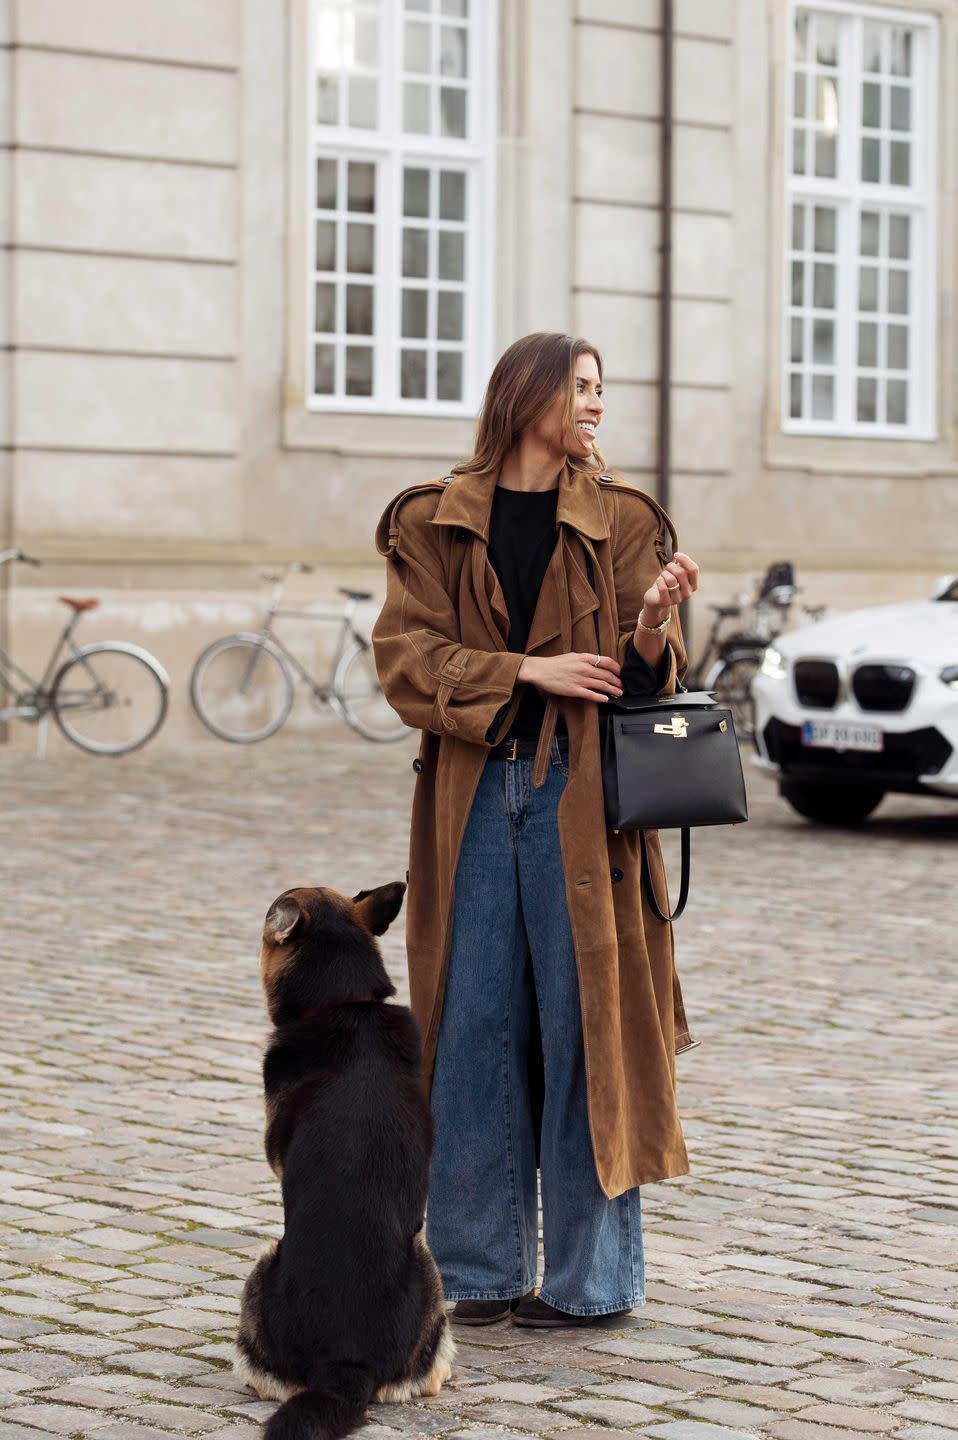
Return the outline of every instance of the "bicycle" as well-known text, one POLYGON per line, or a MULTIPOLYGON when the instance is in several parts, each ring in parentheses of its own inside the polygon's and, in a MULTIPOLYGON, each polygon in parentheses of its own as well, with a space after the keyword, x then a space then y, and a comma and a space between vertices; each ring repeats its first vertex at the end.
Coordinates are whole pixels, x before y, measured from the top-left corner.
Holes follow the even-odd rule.
MULTIPOLYGON (((714 691, 722 703, 732 710, 736 733, 740 740, 754 739, 754 719, 750 684, 759 670, 766 649, 786 627, 799 589, 791 562, 779 562, 770 566, 760 583, 754 601, 747 594, 739 595, 737 605, 710 604, 708 608, 713 612, 713 622, 702 653, 683 682, 690 688, 714 691), (745 627, 720 639, 721 628, 728 620, 745 618, 745 627)), ((826 607, 802 605, 802 609, 810 620, 822 618, 826 607)))
MULTIPOLYGON (((86 753, 107 756, 125 755, 142 747, 158 732, 166 717, 169 699, 169 678, 160 663, 142 647, 122 642, 97 642, 81 648, 72 639, 83 614, 98 607, 98 599, 58 596, 73 612, 52 651, 40 680, 35 680, 0 647, 0 694, 12 697, 13 703, 0 708, 0 723, 15 719, 39 723, 37 756, 44 754, 47 722, 51 714, 64 737, 86 753), (59 663, 62 652, 70 657, 59 663)), ((16 548, 0 552, 0 566, 14 561, 39 567, 42 562, 16 548)))
POLYGON ((358 605, 373 598, 372 592, 338 587, 347 600, 342 607, 314 606, 302 611, 281 609, 284 586, 290 573, 313 574, 313 567, 297 560, 278 572, 264 572, 263 578, 274 585, 265 621, 260 633, 240 632, 215 640, 200 654, 192 671, 190 690, 193 707, 200 721, 217 737, 236 744, 254 744, 275 734, 289 717, 296 689, 293 671, 308 688, 314 703, 331 709, 363 738, 382 743, 397 741, 412 733, 387 703, 375 668, 370 641, 356 628, 353 618, 358 605), (286 618, 340 621, 340 631, 326 680, 315 678, 274 632, 273 621, 286 618))

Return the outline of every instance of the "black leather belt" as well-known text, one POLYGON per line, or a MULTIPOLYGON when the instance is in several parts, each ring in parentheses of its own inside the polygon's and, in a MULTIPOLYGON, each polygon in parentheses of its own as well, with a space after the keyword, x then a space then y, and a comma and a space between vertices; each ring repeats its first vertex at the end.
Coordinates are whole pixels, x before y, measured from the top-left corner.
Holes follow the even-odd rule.
MULTIPOLYGON (((505 739, 490 749, 488 758, 499 760, 514 760, 533 757, 536 753, 538 746, 538 737, 513 737, 505 739)), ((553 743, 558 745, 560 754, 567 755, 568 751, 568 738, 566 734, 555 735, 553 743)))

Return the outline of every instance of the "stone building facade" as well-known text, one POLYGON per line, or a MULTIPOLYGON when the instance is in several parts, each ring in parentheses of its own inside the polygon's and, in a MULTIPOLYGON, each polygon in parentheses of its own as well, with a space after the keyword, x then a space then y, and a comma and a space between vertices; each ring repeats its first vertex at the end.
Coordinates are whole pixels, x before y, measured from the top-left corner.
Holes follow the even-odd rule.
MULTIPOLYGON (((0 2, 2 277, 0 281, 0 540, 40 556, 44 569, 0 571, 3 635, 21 659, 40 653, 54 632, 61 591, 101 597, 83 633, 141 640, 167 664, 176 690, 168 740, 200 734, 185 698, 191 661, 211 636, 255 622, 263 607, 262 567, 301 557, 318 567, 296 594, 330 600, 340 583, 381 587, 371 530, 385 500, 403 485, 443 473, 469 450, 484 378, 506 343, 535 328, 585 333, 605 355, 607 412, 599 441, 611 465, 655 491, 662 156, 662 0, 58 0, 0 2)), ((794 560, 808 598, 843 605, 917 596, 958 563, 955 355, 958 0, 863 5, 844 0, 675 0, 671 506, 684 547, 703 565, 703 599, 725 600, 778 558, 794 560)), ((320 657, 326 631, 301 625, 297 643, 320 657)))

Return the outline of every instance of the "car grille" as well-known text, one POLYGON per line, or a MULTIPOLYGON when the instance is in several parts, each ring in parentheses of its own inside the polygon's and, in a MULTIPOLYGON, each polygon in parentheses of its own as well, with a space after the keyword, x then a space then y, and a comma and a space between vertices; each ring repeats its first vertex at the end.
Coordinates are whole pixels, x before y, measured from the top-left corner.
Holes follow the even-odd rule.
POLYGON ((915 672, 908 667, 880 664, 860 666, 855 672, 852 682, 852 689, 861 710, 876 712, 903 712, 911 701, 916 678, 915 672))
POLYGON ((832 661, 800 660, 794 665, 794 677, 797 696, 800 704, 814 708, 827 709, 833 708, 837 702, 839 693, 839 675, 837 667, 832 661))
POLYGON ((907 788, 921 776, 937 774, 951 757, 952 747, 934 726, 903 733, 885 732, 882 752, 851 751, 841 752, 824 747, 802 745, 800 726, 789 725, 773 718, 766 724, 763 734, 766 752, 771 760, 792 775, 837 775, 844 781, 862 780, 884 782, 891 788, 907 788))

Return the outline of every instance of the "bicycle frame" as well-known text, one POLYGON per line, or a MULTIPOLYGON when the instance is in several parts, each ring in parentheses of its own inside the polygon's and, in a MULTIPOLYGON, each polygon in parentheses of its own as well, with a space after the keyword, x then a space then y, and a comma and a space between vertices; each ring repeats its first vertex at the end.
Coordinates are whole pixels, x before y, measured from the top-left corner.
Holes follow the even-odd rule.
POLYGON ((76 660, 81 652, 71 639, 81 617, 80 612, 74 612, 61 633, 49 658, 42 677, 38 682, 16 663, 10 655, 0 647, 0 695, 29 696, 32 703, 15 705, 0 709, 0 722, 13 718, 30 719, 38 718, 46 713, 49 707, 44 701, 48 701, 53 681, 59 669, 60 657, 65 648, 76 660), (26 687, 16 684, 16 676, 26 687))
MULTIPOLYGON (((285 610, 280 608, 286 579, 284 575, 275 582, 263 629, 259 633, 260 638, 268 641, 281 652, 297 673, 302 681, 308 685, 317 699, 335 705, 336 701, 333 689, 333 681, 350 638, 365 648, 369 643, 351 624, 357 607, 357 601, 348 598, 342 607, 322 605, 312 607, 308 610, 285 610), (339 620, 339 633, 326 682, 318 681, 274 631, 273 620, 299 618, 309 620, 339 620)), ((244 684, 250 677, 257 657, 253 656, 244 684)))

